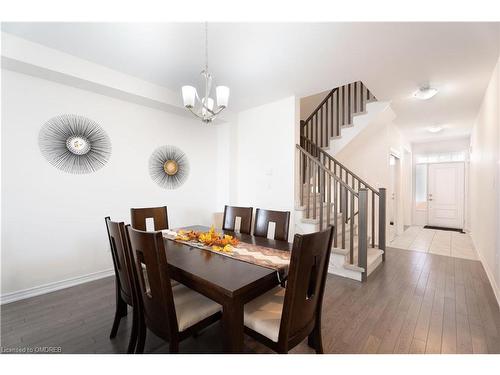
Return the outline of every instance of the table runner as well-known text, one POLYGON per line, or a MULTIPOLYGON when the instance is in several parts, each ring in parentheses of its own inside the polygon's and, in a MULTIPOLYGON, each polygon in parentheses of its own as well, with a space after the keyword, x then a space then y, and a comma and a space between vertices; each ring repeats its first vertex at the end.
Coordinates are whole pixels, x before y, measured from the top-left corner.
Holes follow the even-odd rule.
POLYGON ((230 253, 214 250, 211 246, 207 246, 197 241, 185 241, 176 239, 177 232, 170 230, 162 230, 163 237, 173 241, 226 256, 239 260, 265 267, 278 271, 282 275, 287 273, 290 260, 291 252, 247 243, 240 241, 238 245, 232 247, 232 252, 230 253))

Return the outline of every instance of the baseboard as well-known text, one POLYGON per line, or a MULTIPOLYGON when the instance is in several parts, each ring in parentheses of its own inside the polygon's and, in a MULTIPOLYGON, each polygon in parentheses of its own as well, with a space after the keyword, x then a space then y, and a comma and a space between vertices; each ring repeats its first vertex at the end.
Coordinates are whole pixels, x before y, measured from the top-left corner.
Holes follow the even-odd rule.
POLYGON ((474 247, 477 255, 485 271, 489 281, 494 293, 498 305, 500 308, 500 289, 498 285, 497 285, 494 277, 490 270, 486 265, 486 263, 482 255, 477 249, 477 248, 474 243, 474 247))
POLYGON ((72 278, 50 283, 14 292, 7 293, 0 296, 0 303, 1 305, 45 294, 77 285, 107 277, 114 275, 114 269, 109 269, 100 271, 72 278))

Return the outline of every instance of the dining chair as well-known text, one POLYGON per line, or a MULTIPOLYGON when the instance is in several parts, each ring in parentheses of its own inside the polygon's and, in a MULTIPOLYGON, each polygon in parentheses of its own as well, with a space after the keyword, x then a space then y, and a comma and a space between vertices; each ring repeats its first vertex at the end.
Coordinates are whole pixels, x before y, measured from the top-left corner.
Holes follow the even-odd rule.
POLYGON ((259 237, 263 237, 267 238, 269 227, 270 222, 275 222, 275 228, 274 239, 276 240, 287 241, 288 239, 289 224, 290 218, 290 211, 276 211, 257 208, 256 213, 254 227, 254 236, 259 237))
MULTIPOLYGON (((136 305, 132 279, 131 265, 125 231, 125 226, 123 222, 117 222, 111 221, 110 217, 106 217, 105 219, 114 267, 115 275, 116 297, 116 308, 114 320, 109 339, 113 339, 116 335, 120 324, 121 318, 126 316, 128 311, 128 306, 132 306, 136 305)), ((133 353, 137 339, 137 314, 134 309, 133 316, 132 329, 127 352, 133 353)))
POLYGON ((167 208, 165 205, 161 207, 139 208, 131 208, 131 226, 135 229, 146 231, 146 221, 148 218, 152 218, 154 223, 154 230, 157 231, 167 229, 169 229, 167 208))
POLYGON ((236 218, 240 217, 241 220, 240 225, 240 233, 251 234, 251 229, 253 209, 252 207, 242 207, 228 206, 226 205, 224 209, 223 221, 223 225, 222 230, 235 231, 235 226, 236 218))
POLYGON ((134 267, 134 282, 139 308, 137 353, 143 353, 147 329, 169 342, 170 353, 175 353, 179 352, 179 342, 195 334, 220 319, 222 307, 217 303, 189 288, 180 283, 173 287, 170 281, 170 274, 163 239, 161 232, 146 232, 127 226, 127 240, 129 244, 130 254, 134 267))
POLYGON ((315 233, 302 235, 295 234, 290 263, 287 287, 278 286, 244 305, 244 316, 245 332, 257 340, 279 353, 286 353, 308 337, 308 344, 315 349, 317 353, 323 353, 321 330, 321 311, 333 236, 333 227, 330 226, 327 230, 315 233))

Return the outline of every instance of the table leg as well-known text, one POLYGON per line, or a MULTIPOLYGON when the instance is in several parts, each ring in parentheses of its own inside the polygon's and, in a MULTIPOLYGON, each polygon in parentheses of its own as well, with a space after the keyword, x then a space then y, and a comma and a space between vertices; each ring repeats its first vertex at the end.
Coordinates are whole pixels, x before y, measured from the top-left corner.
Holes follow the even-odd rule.
POLYGON ((224 348, 227 353, 243 353, 244 335, 243 303, 233 300, 223 305, 223 315, 222 319, 224 334, 224 348))

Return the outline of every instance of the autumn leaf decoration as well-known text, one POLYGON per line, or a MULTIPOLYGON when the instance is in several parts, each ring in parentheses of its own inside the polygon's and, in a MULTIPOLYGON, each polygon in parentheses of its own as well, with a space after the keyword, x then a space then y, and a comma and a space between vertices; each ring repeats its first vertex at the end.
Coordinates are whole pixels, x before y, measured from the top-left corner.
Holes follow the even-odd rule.
POLYGON ((213 225, 208 232, 200 232, 189 230, 191 231, 179 230, 175 240, 184 241, 190 241, 197 242, 201 243, 206 246, 209 246, 215 251, 227 253, 231 253, 234 246, 238 245, 239 240, 230 235, 224 235, 216 232, 213 225))

